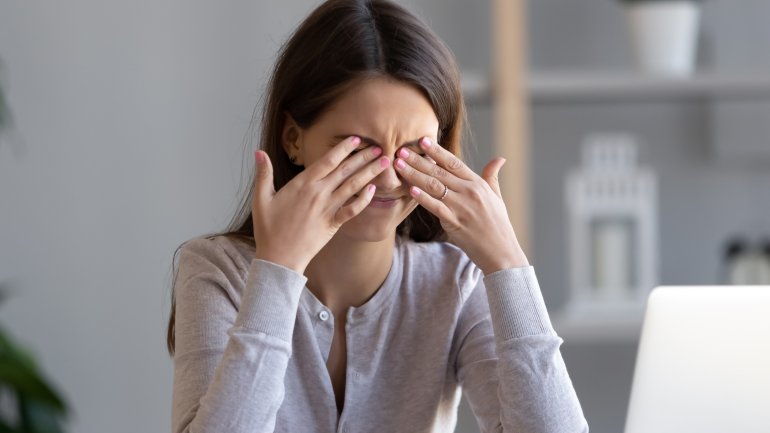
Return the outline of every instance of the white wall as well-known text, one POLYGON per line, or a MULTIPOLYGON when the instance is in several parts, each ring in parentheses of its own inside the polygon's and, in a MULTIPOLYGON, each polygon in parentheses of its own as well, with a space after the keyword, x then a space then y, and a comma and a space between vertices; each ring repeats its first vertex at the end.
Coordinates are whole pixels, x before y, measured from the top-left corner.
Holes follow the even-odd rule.
POLYGON ((69 430, 82 433, 170 431, 172 363, 165 350, 165 328, 168 316, 170 269, 173 249, 190 236, 223 228, 232 215, 241 179, 241 159, 252 154, 243 144, 253 109, 261 95, 263 82, 280 41, 312 5, 312 1, 271 1, 185 2, 68 0, 0 2, 0 82, 15 120, 14 132, 0 138, 0 284, 12 284, 13 294, 1 307, 0 323, 37 356, 45 371, 66 396, 75 411, 69 430))

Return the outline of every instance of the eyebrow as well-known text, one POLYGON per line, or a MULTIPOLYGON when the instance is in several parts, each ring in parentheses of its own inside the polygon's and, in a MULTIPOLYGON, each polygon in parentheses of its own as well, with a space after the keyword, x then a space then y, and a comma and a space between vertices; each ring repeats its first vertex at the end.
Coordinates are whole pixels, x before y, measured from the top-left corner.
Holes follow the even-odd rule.
MULTIPOLYGON (((371 146, 375 146, 382 147, 382 146, 379 142, 372 138, 355 134, 340 134, 333 137, 336 139, 343 140, 347 138, 352 136, 356 136, 360 138, 362 142, 371 146)), ((408 145, 417 146, 419 145, 419 141, 423 136, 419 138, 411 141, 406 142, 401 146, 408 145)))

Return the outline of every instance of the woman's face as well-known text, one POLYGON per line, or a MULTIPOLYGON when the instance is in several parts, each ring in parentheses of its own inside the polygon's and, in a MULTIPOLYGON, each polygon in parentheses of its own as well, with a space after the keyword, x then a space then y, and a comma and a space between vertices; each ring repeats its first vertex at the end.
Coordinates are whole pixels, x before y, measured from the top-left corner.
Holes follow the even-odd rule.
POLYGON ((308 129, 298 129, 298 137, 295 143, 299 163, 307 167, 319 159, 335 145, 345 138, 354 135, 362 139, 359 150, 379 145, 392 164, 370 182, 376 186, 374 198, 367 208, 340 228, 338 234, 358 240, 379 241, 392 237, 397 226, 418 206, 409 194, 409 186, 397 173, 393 165, 397 152, 404 147, 409 151, 424 154, 418 143, 420 138, 427 137, 436 144, 439 122, 428 99, 411 85, 387 78, 375 78, 366 80, 345 93, 308 129))

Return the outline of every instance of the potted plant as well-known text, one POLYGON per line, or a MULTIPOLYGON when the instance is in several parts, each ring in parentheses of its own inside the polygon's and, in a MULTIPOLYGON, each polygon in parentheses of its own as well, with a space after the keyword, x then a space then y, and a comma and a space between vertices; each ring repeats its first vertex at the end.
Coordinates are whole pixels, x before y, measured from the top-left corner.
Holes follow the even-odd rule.
POLYGON ((702 0, 620 0, 624 5, 634 48, 637 64, 643 71, 656 74, 679 76, 690 75, 694 71, 699 23, 701 14, 702 0))
MULTIPOLYGON (((12 401, 5 400, 11 407, 7 407, 5 411, 0 411, 0 433, 62 433, 61 418, 67 415, 68 408, 64 401, 55 390, 45 379, 33 358, 30 354, 14 342, 6 332, 0 328, 0 396, 10 396, 12 401)), ((3 298, 4 292, 0 289, 0 302, 3 298)))

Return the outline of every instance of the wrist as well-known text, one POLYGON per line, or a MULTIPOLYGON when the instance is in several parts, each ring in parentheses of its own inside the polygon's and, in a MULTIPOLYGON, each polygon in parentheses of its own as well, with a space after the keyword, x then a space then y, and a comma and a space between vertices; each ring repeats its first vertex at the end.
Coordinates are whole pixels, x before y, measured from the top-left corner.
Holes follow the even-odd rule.
POLYGON ((497 256, 483 265, 484 266, 479 266, 485 276, 498 271, 506 269, 527 267, 531 265, 523 251, 519 249, 518 251, 513 252, 497 256))
POLYGON ((253 258, 261 260, 276 264, 292 270, 300 274, 304 274, 307 264, 300 261, 290 259, 290 258, 279 255, 266 253, 261 253, 257 252, 253 258))

